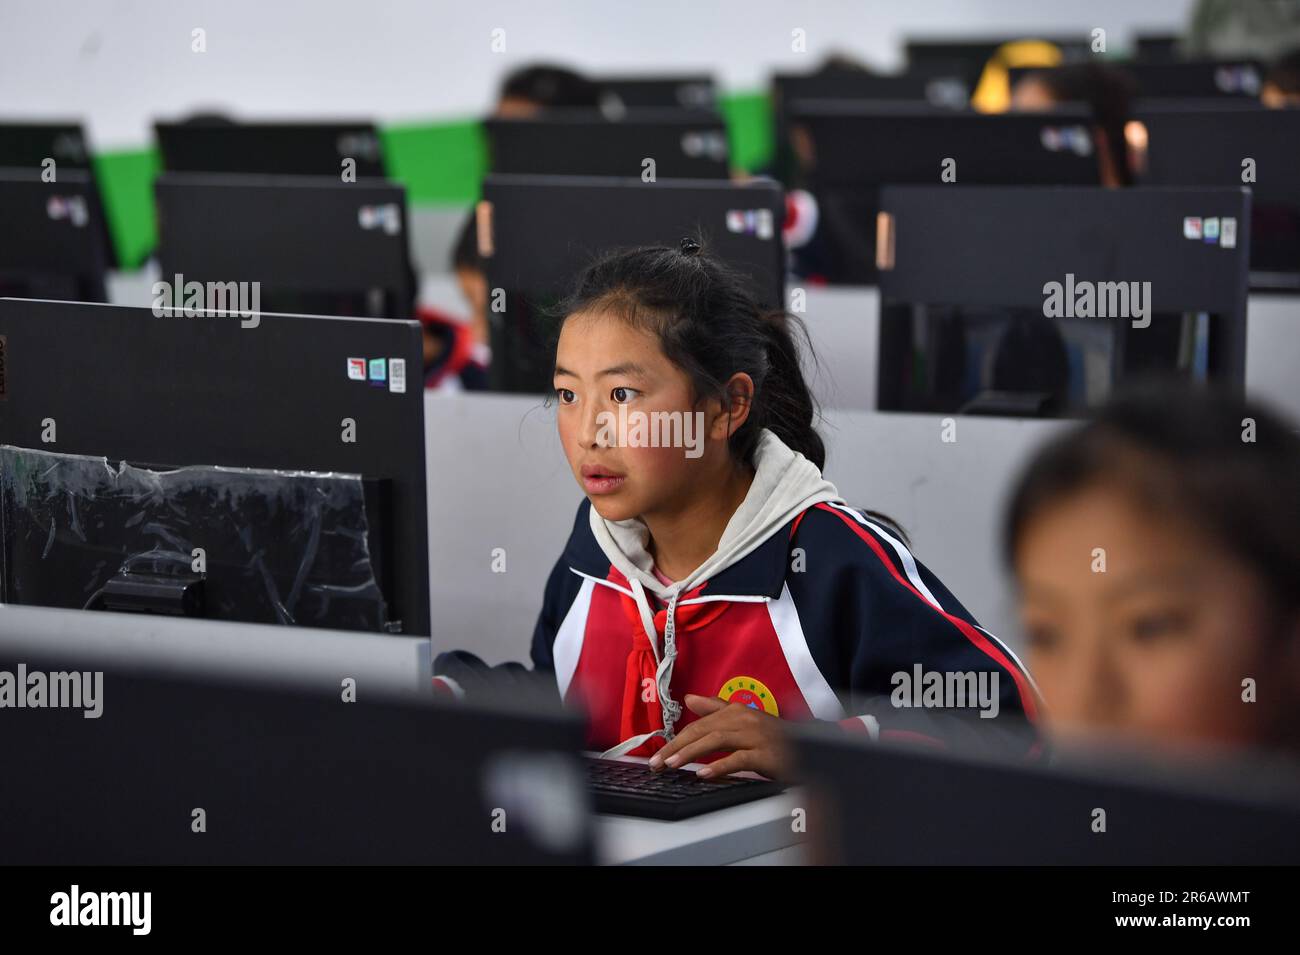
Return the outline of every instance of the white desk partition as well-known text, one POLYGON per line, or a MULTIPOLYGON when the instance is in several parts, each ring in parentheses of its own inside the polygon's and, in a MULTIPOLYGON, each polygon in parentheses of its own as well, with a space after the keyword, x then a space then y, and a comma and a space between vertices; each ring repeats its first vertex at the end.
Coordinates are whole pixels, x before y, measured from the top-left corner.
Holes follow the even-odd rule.
POLYGON ((430 642, 425 638, 207 620, 153 615, 68 610, 0 604, 0 653, 19 663, 27 655, 44 660, 60 660, 77 669, 124 668, 163 674, 199 674, 208 679, 225 679, 313 691, 340 692, 344 677, 355 679, 358 699, 371 693, 392 699, 430 697, 430 642))
POLYGON ((1249 396, 1270 404, 1300 423, 1300 295, 1266 294, 1251 294, 1248 304, 1246 385, 1249 396))
POLYGON ((807 330, 816 362, 805 360, 805 374, 815 398, 823 408, 874 409, 877 403, 877 358, 879 335, 879 293, 875 287, 805 287, 791 284, 791 292, 796 287, 805 288, 806 311, 797 314, 807 330))
POLYGON ((425 415, 433 652, 466 648, 493 664, 511 660, 527 662, 532 630, 539 610, 545 582, 569 535, 582 494, 569 469, 556 436, 554 411, 537 396, 427 393, 425 415))

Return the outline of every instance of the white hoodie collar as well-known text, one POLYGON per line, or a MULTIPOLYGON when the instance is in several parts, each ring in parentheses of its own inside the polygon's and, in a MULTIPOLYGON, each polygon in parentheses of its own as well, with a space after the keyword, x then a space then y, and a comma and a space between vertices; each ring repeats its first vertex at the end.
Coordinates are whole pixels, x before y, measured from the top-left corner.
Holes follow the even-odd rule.
POLYGON ((593 506, 589 512, 591 530, 600 547, 612 564, 630 581, 637 581, 648 591, 662 597, 684 592, 747 556, 779 529, 808 507, 821 502, 843 502, 833 483, 824 479, 815 464, 783 443, 773 431, 764 428, 754 455, 755 476, 748 493, 727 524, 715 553, 685 578, 667 587, 652 572, 654 561, 646 546, 649 540, 649 528, 639 519, 611 522, 601 517, 593 506))

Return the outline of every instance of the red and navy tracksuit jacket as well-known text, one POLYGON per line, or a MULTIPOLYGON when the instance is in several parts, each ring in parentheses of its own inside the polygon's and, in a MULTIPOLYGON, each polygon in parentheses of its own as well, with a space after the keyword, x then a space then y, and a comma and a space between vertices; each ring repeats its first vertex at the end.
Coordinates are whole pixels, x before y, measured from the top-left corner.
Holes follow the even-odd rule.
MULTIPOLYGON (((680 702, 688 692, 719 697, 761 709, 782 719, 834 721, 875 738, 951 746, 992 733, 1006 733, 1020 751, 1037 750, 1034 727, 1040 704, 1029 674, 1005 645, 982 628, 932 573, 917 561, 891 532, 859 511, 839 503, 820 503, 807 508, 753 551, 678 598, 675 621, 677 656, 671 679, 671 697, 680 702), (995 718, 893 704, 897 673, 914 674, 918 664, 924 672, 988 673, 997 675, 999 715, 995 718)), ((551 674, 563 700, 589 714, 588 746, 599 751, 662 726, 662 712, 653 692, 654 656, 628 582, 599 547, 589 525, 589 501, 582 502, 564 552, 550 574, 531 647, 535 669, 551 674)), ((632 752, 647 756, 665 742, 656 736, 632 752)), ((662 641, 666 614, 661 605, 655 615, 656 639, 662 641)), ((683 706, 676 732, 697 718, 683 706)))

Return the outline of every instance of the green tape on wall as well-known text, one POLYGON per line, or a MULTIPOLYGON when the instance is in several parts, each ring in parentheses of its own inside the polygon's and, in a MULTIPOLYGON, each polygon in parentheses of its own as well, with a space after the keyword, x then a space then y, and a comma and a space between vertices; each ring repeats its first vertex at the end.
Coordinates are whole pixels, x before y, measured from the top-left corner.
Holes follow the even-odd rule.
POLYGON ((104 153, 94 157, 94 169, 105 209, 105 214, 121 268, 126 269, 138 268, 155 247, 157 238, 153 191, 153 182, 161 167, 160 155, 156 149, 104 153))
POLYGON ((766 167, 771 162, 773 147, 773 129, 770 97, 765 93, 737 94, 721 97, 719 106, 727 126, 732 165, 748 172, 755 172, 766 167))
MULTIPOLYGON (((473 120, 389 126, 380 130, 388 176, 406 185, 408 201, 413 205, 465 206, 477 200, 487 164, 486 142, 480 122, 473 120)), ((94 158, 95 170, 101 189, 110 230, 123 269, 138 268, 156 246, 157 236, 152 184, 162 165, 156 148, 103 153, 94 158)), ((770 161, 772 128, 769 97, 764 93, 723 96, 719 105, 727 126, 733 166, 752 172, 762 168, 770 161)))
POLYGON ((482 128, 478 120, 460 122, 395 126, 382 129, 381 136, 388 176, 405 184, 409 203, 417 204, 445 204, 464 205, 477 200, 487 163, 487 150, 482 128))

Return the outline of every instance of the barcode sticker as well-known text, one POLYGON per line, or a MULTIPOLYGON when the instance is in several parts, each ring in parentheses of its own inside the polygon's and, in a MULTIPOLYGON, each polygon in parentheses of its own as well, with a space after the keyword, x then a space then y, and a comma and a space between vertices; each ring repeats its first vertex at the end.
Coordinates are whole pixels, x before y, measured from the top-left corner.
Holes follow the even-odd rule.
POLYGON ((391 393, 406 393, 406 376, 405 359, 397 358, 389 358, 389 388, 391 393))
POLYGON ((1225 217, 1221 219, 1220 232, 1220 243, 1221 247, 1231 249, 1236 247, 1237 231, 1237 222, 1235 217, 1225 217))

